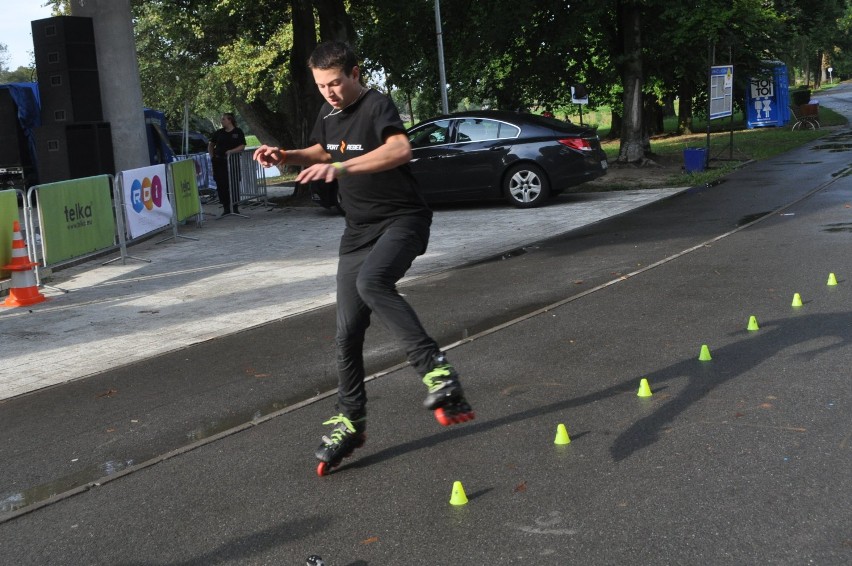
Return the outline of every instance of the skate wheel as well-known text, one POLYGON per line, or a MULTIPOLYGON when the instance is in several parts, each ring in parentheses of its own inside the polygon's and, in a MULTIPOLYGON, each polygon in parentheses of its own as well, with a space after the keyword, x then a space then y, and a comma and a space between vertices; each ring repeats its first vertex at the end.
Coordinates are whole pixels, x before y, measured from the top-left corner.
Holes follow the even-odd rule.
POLYGON ((317 475, 321 477, 329 474, 331 470, 331 466, 326 462, 321 461, 317 467, 317 475))
POLYGON ((455 424, 460 424, 475 419, 475 414, 473 411, 454 414, 445 412, 444 408, 439 408, 434 411, 436 420, 443 426, 449 426, 455 424))
POLYGON ((448 426, 452 424, 452 420, 445 412, 443 408, 439 408, 434 411, 435 419, 443 426, 448 426))

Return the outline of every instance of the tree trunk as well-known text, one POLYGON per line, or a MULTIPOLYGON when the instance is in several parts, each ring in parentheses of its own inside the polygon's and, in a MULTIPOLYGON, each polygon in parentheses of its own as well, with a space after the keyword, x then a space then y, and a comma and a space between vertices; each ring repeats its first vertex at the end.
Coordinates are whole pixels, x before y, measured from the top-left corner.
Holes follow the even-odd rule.
POLYGON ((316 25, 314 18, 313 5, 312 0, 292 0, 292 14, 293 44, 289 64, 289 69, 292 81, 292 88, 291 95, 293 103, 293 110, 291 130, 294 134, 295 141, 298 147, 305 147, 318 112, 322 104, 322 99, 315 85, 311 71, 307 67, 307 59, 317 44, 316 25))
POLYGON ((250 103, 246 102, 237 92, 236 86, 229 80, 225 85, 230 98, 234 103, 235 108, 242 119, 249 124, 253 133, 257 136, 261 143, 281 147, 293 147, 293 140, 285 133, 284 124, 281 124, 277 114, 269 109, 263 102, 258 99, 250 103))
POLYGON ((622 127, 622 116, 614 110, 611 110, 611 125, 610 130, 607 136, 607 139, 612 140, 619 138, 622 127))
MULTIPOLYGON (((314 13, 314 7, 319 18, 320 41, 339 40, 351 43, 355 38, 354 29, 342 0, 291 0, 292 10, 293 45, 289 65, 292 82, 289 105, 292 110, 290 127, 296 146, 302 148, 308 145, 309 137, 323 101, 314 81, 312 72, 307 66, 307 60, 318 43, 314 13)), ((308 186, 297 187, 295 196, 299 197, 308 191, 308 186)))
POLYGON ((814 90, 819 89, 822 83, 825 70, 823 63, 823 53, 821 50, 816 57, 816 66, 815 73, 814 90))
POLYGON ((693 133, 693 86, 691 82, 685 80, 680 83, 678 91, 679 102, 678 121, 677 133, 680 135, 693 133))
POLYGON ((656 97, 650 94, 643 94, 643 135, 642 140, 644 155, 646 157, 652 154, 650 139, 655 135, 664 132, 664 127, 663 106, 656 97))
POLYGON ((644 156, 643 137, 643 106, 642 102, 643 72, 640 29, 641 23, 641 13, 639 4, 629 0, 625 0, 619 3, 619 20, 623 35, 624 61, 622 66, 623 102, 623 121, 621 131, 621 142, 619 154, 617 161, 623 163, 634 162, 642 160, 644 156))

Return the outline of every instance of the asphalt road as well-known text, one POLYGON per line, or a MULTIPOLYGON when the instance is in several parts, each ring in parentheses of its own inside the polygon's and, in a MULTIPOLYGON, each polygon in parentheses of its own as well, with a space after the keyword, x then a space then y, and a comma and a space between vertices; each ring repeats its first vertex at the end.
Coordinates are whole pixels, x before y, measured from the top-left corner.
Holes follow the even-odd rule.
MULTIPOLYGON (((369 443, 328 478, 315 477, 313 453, 334 400, 299 403, 333 387, 333 312, 326 307, 3 404, 5 441, 4 478, 11 478, 30 505, 0 524, 4 560, 11 564, 301 564, 309 554, 321 554, 329 564, 432 564, 465 561, 471 564, 752 564, 845 564, 852 561, 852 441, 850 388, 852 188, 848 147, 852 131, 843 130, 810 147, 743 168, 715 186, 695 188, 645 208, 478 263, 412 282, 404 291, 461 371, 478 419, 446 430, 419 407, 423 389, 377 323, 368 343, 368 369, 382 374, 370 383, 369 443), (462 481, 470 503, 459 508, 448 504, 453 481, 462 481), (552 445, 557 423, 566 425, 573 441, 566 448, 552 445), (635 395, 640 377, 649 379, 655 396, 644 400, 635 395), (65 456, 76 452, 98 464, 80 471, 65 456), (712 351, 713 361, 697 361, 702 343, 712 351), (804 306, 791 307, 793 293, 802 295, 804 306), (825 285, 830 271, 840 279, 835 287, 825 285), (761 330, 744 329, 753 314, 761 330), (121 396, 98 395, 119 388, 121 396), (77 496, 65 492, 83 484, 77 496)), ((840 109, 852 95, 842 90, 832 95, 840 109)))

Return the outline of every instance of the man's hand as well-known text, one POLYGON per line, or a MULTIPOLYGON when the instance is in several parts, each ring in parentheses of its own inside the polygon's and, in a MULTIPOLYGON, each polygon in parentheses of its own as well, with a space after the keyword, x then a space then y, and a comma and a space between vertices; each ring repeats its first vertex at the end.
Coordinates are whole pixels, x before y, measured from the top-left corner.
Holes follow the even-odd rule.
POLYGON ((259 162, 263 167, 268 168, 272 166, 276 166, 284 162, 286 153, 285 150, 275 147, 265 145, 261 145, 253 154, 253 159, 259 162))
POLYGON ((329 183, 342 176, 346 173, 346 169, 344 165, 340 163, 321 163, 312 165, 301 171, 296 178, 296 182, 303 184, 321 180, 329 183))

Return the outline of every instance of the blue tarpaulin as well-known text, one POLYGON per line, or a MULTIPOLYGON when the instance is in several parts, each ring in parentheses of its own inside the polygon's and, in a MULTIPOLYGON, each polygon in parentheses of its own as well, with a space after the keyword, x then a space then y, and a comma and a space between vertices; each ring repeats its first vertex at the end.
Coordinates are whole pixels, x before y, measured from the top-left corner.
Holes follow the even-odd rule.
POLYGON ((0 85, 0 89, 5 89, 9 91, 12 99, 17 107, 17 113, 18 121, 26 137, 31 160, 34 166, 36 163, 36 151, 35 138, 33 129, 41 126, 41 108, 39 92, 37 83, 10 83, 0 85))

